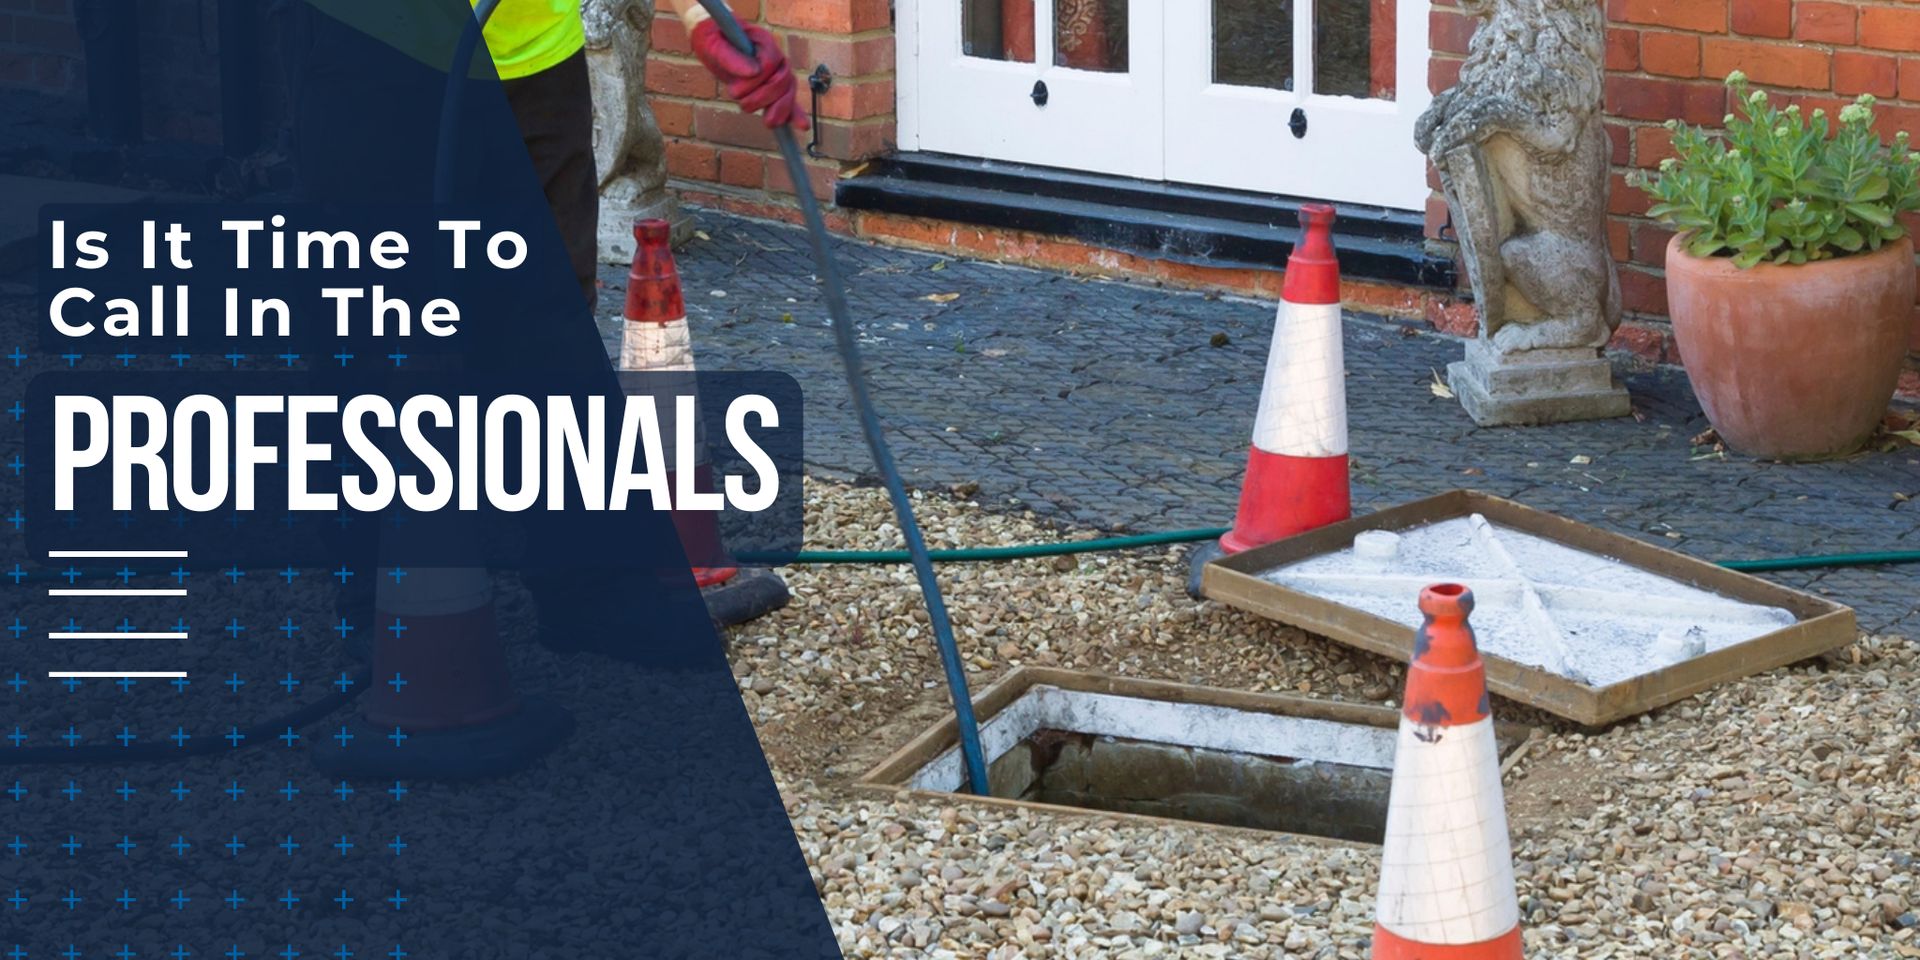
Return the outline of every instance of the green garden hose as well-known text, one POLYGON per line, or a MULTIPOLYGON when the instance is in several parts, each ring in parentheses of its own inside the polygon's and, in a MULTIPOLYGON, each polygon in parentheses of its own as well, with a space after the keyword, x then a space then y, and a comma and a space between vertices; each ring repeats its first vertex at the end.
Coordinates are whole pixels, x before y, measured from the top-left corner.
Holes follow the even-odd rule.
MULTIPOLYGON (((1216 539, 1226 533, 1226 528, 1195 528, 1098 539, 1004 546, 929 550, 928 557, 935 562, 978 562, 1003 561, 1097 552, 1105 552, 1216 539)), ((1720 566, 1742 572, 1760 572, 1894 564, 1920 563, 1920 550, 1847 553, 1717 561, 1720 566)), ((795 553, 784 562, 794 564, 880 564, 909 562, 909 556, 904 550, 812 550, 795 553)), ((776 559, 768 556, 744 555, 741 559, 748 562, 776 559)))

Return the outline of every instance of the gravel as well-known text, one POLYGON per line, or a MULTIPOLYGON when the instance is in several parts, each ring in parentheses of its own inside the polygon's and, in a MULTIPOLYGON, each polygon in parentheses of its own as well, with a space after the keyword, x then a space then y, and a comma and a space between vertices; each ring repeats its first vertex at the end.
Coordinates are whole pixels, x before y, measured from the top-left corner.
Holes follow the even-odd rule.
MULTIPOLYGON (((857 788, 850 782, 949 710, 936 656, 909 568, 898 566, 812 566, 785 571, 795 599, 785 611, 731 631, 736 674, 837 936, 849 957, 1366 957, 1378 863, 1376 848, 1245 831, 1007 808, 857 788)), ((1902 637, 1865 637, 1837 654, 1728 684, 1602 732, 1590 732, 1496 699, 1497 716, 1540 726, 1544 734, 1508 776, 1508 801, 1529 957, 1920 957, 1920 900, 1914 860, 1920 853, 1920 769, 1915 763, 1916 650, 1902 637)), ((1018 664, 1056 665, 1115 674, 1385 703, 1398 696, 1399 665, 1184 594, 1184 551, 1165 549, 942 568, 942 578, 975 690, 1018 664)), ((810 548, 897 548, 899 539, 880 491, 809 481, 810 548)), ((934 547, 1091 537, 945 495, 915 495, 934 547)))

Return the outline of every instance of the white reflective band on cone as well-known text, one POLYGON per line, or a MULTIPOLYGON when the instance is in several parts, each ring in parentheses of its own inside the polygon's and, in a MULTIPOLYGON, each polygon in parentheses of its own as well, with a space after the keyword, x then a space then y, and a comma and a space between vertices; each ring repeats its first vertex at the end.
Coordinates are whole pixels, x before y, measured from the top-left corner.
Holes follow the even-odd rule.
POLYGON ((1406 939, 1426 944, 1472 944, 1500 937, 1518 925, 1519 917, 1493 721, 1489 717, 1463 726, 1421 727, 1402 717, 1383 849, 1378 901, 1378 924, 1406 939))
POLYGON ((622 369, 632 371, 691 371, 695 369, 687 323, 684 318, 663 323, 625 321, 620 364, 622 369))
POLYGON ((484 567, 443 568, 431 567, 404 567, 396 580, 393 570, 382 568, 378 573, 380 580, 376 590, 376 608, 381 613, 399 616, 432 616, 464 613, 488 606, 491 602, 491 581, 484 567))
POLYGON ((1252 443, 1263 452, 1300 457, 1340 456, 1348 453, 1348 439, 1341 307, 1337 304, 1299 304, 1282 301, 1279 306, 1252 443))

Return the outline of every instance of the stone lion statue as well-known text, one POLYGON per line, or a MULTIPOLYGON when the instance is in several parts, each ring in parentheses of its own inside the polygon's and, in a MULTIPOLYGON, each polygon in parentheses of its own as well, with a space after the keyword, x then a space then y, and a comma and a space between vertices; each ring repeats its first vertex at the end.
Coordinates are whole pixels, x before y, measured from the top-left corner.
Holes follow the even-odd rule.
POLYGON ((1454 219, 1480 310, 1481 337, 1498 355, 1536 349, 1599 348, 1608 341, 1621 316, 1619 282, 1605 236, 1610 145, 1602 123, 1605 29, 1601 5, 1594 0, 1462 0, 1465 11, 1484 20, 1474 34, 1458 85, 1437 95, 1415 126, 1416 143, 1437 167, 1454 219))

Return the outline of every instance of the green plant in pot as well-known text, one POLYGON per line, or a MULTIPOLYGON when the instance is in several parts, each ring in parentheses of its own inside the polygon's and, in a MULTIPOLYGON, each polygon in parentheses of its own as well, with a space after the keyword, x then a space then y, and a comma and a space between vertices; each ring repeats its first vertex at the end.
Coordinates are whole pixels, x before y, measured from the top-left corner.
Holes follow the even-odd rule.
POLYGON ((1874 98, 1865 95, 1839 112, 1837 127, 1821 109, 1804 116, 1798 106, 1776 108, 1763 91, 1749 91, 1745 77, 1737 71, 1726 79, 1738 105, 1718 132, 1670 121, 1675 157, 1663 161, 1657 175, 1632 178, 1655 202, 1649 214, 1676 228, 1665 258, 1669 307, 1677 345, 1696 395, 1722 440, 1739 452, 1768 459, 1818 459, 1853 453, 1870 438, 1894 392, 1915 312, 1915 250, 1898 215, 1920 209, 1920 155, 1909 151, 1905 131, 1888 143, 1872 130, 1874 98))

